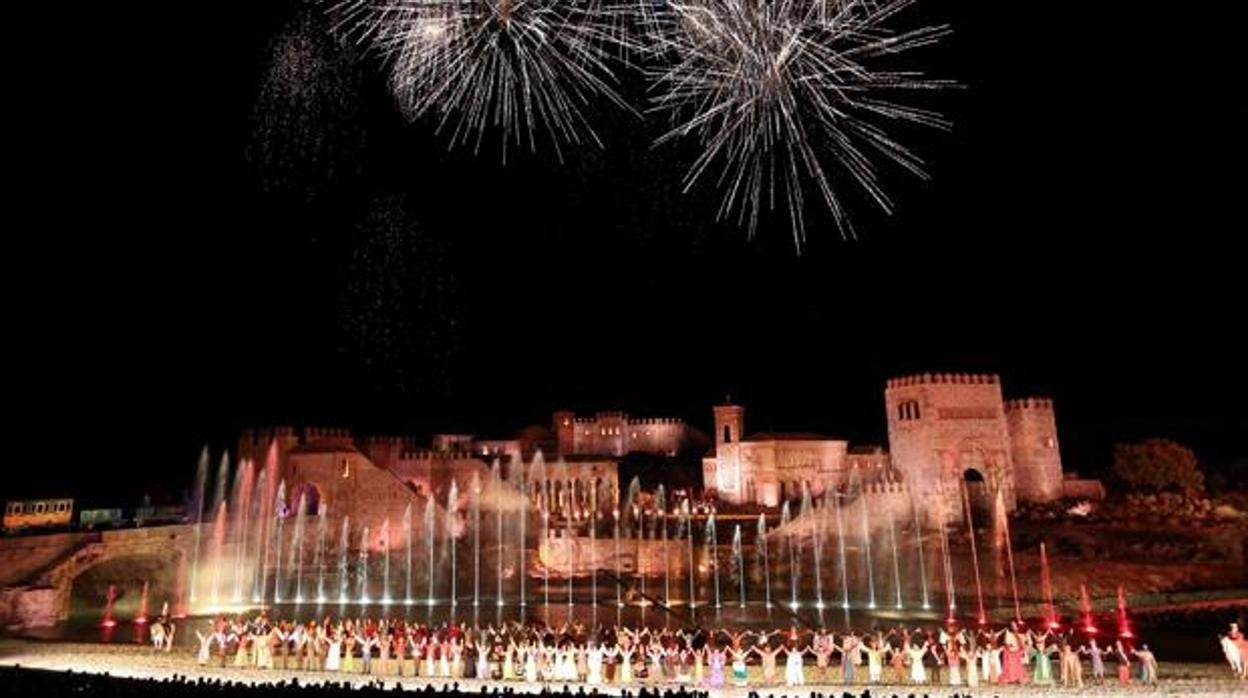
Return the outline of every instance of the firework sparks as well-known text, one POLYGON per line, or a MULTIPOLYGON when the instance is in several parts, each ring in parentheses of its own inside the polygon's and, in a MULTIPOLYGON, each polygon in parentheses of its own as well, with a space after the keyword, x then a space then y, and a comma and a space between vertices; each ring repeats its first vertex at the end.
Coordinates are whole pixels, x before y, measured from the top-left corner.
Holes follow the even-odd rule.
POLYGON ((614 71, 622 47, 630 46, 628 27, 635 8, 607 0, 343 0, 331 9, 341 27, 387 60, 392 89, 405 113, 414 119, 431 114, 438 122, 438 132, 449 132, 452 147, 470 143, 478 152, 486 132, 496 127, 502 131, 504 159, 509 144, 524 145, 536 152, 539 140, 550 140, 561 159, 561 146, 589 141, 601 145, 586 112, 602 98, 620 108, 629 108, 617 91, 614 71))
POLYGON ((714 169, 723 194, 719 217, 733 217, 753 235, 761 213, 786 205, 799 251, 805 240, 803 216, 804 187, 813 186, 831 212, 843 236, 855 236, 842 199, 842 178, 855 183, 886 212, 892 203, 880 184, 877 160, 891 162, 923 178, 922 160, 886 132, 885 126, 906 123, 945 128, 950 124, 937 113, 898 102, 897 97, 952 86, 950 82, 889 68, 899 53, 937 42, 949 32, 946 26, 929 26, 901 32, 890 31, 888 23, 915 0, 674 0, 650 22, 654 52, 662 60, 650 68, 654 92, 649 112, 668 115, 672 125, 658 140, 662 143, 693 136, 703 148, 686 175, 685 191, 714 169))

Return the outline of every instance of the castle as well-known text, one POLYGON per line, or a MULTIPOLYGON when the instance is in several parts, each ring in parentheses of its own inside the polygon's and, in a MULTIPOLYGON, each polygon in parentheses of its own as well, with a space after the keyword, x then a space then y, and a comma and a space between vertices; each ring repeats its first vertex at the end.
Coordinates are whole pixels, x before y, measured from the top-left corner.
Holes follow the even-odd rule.
POLYGON ((1009 512, 1021 502, 1049 502, 1068 497, 1103 497, 1101 483, 1063 475, 1053 402, 1046 398, 1004 399, 999 376, 980 374, 924 374, 889 380, 884 388, 889 448, 852 448, 847 441, 804 433, 765 433, 744 437, 744 408, 738 405, 715 406, 715 450, 703 460, 704 486, 715 489, 721 501, 775 506, 808 490, 812 496, 858 486, 866 492, 904 494, 947 518, 960 519, 965 504, 985 510, 999 498, 1009 512))
POLYGON ((400 521, 410 508, 432 499, 439 508, 449 505, 452 491, 465 498, 472 489, 490 486, 495 479, 510 483, 517 505, 559 514, 613 511, 620 502, 619 462, 628 454, 641 452, 664 456, 714 447, 702 461, 704 487, 725 504, 775 507, 809 493, 814 498, 831 491, 856 492, 873 497, 871 504, 907 510, 919 503, 933 520, 959 520, 967 509, 987 510, 999 502, 1009 512, 1021 502, 1049 502, 1069 497, 1094 498, 1104 495, 1100 483, 1063 474, 1052 400, 1041 398, 1004 400, 999 376, 975 374, 925 374, 889 380, 885 389, 888 448, 851 446, 848 441, 807 433, 764 433, 745 436, 743 406, 730 404, 714 406, 714 440, 679 419, 636 418, 619 411, 580 416, 568 411, 553 412, 550 427, 529 426, 507 439, 483 439, 471 434, 436 434, 427 448, 406 437, 378 436, 359 437, 346 430, 325 428, 249 430, 241 434, 236 453, 241 460, 274 468, 269 487, 281 476, 291 510, 302 502, 306 512, 350 516, 352 524, 380 530, 385 521, 400 521))

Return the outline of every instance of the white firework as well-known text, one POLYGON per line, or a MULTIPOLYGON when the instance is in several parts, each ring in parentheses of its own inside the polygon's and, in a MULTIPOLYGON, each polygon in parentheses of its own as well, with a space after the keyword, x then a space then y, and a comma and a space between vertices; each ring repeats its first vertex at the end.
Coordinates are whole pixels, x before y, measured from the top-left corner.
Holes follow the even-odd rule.
POLYGON ((331 8, 341 26, 386 58, 392 89, 403 110, 413 119, 431 114, 437 120, 439 132, 449 132, 452 147, 470 142, 479 151, 484 135, 492 129, 502 130, 504 158, 511 143, 537 150, 539 140, 549 140, 562 158, 561 146, 589 141, 602 145, 587 116, 600 100, 627 109, 618 91, 614 69, 624 51, 632 45, 629 29, 635 6, 609 0, 345 0, 331 8))
POLYGON ((894 68, 897 54, 937 42, 949 32, 945 25, 892 32, 887 25, 915 0, 673 0, 649 23, 656 60, 651 66, 653 96, 648 112, 668 115, 672 124, 658 142, 696 137, 703 149, 686 174, 686 191, 712 169, 723 192, 719 218, 734 216, 754 234, 761 212, 786 205, 798 250, 805 241, 803 217, 804 187, 812 185, 829 208, 843 236, 855 236, 841 194, 842 180, 854 182, 885 211, 891 211, 891 202, 880 184, 877 160, 891 162, 923 178, 922 160, 888 134, 886 127, 906 123, 945 128, 950 124, 935 112, 897 101, 918 91, 950 87, 953 83, 894 68))

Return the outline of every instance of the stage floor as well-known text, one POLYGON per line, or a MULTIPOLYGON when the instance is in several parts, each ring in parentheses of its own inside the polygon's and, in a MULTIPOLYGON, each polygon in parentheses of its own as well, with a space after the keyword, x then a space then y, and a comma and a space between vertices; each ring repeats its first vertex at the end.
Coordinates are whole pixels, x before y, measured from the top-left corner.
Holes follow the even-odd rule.
MULTIPOLYGON (((202 677, 258 684, 271 683, 298 678, 301 683, 346 682, 361 685, 383 677, 387 688, 393 688, 396 682, 409 689, 420 688, 432 683, 439 687, 450 680, 303 671, 242 669, 198 666, 189 652, 154 653, 149 649, 135 645, 111 645, 32 641, 6 638, 0 640, 0 665, 59 671, 107 673, 122 677, 162 679, 178 675, 194 678, 202 677)), ((1161 682, 1153 687, 1086 684, 1083 690, 1054 687, 981 687, 974 690, 944 685, 881 685, 869 687, 873 696, 907 696, 912 693, 939 696, 958 693, 964 696, 1078 695, 1083 696, 1248 696, 1248 682, 1235 680, 1226 664, 1170 664, 1161 661, 1161 682)), ((734 687, 710 690, 711 698, 746 698, 749 691, 756 690, 764 696, 809 696, 812 690, 837 697, 846 690, 860 695, 867 685, 820 684, 813 682, 803 687, 765 686, 734 687)), ((461 690, 476 692, 483 686, 507 686, 519 692, 538 692, 545 685, 562 692, 563 683, 536 684, 458 679, 461 690)), ((619 695, 623 686, 597 686, 600 695, 619 695)), ((634 691, 643 685, 658 688, 678 686, 673 684, 639 682, 629 687, 634 691)), ((814 677, 815 668, 807 667, 807 677, 814 677)), ((574 693, 581 684, 568 684, 574 693)))

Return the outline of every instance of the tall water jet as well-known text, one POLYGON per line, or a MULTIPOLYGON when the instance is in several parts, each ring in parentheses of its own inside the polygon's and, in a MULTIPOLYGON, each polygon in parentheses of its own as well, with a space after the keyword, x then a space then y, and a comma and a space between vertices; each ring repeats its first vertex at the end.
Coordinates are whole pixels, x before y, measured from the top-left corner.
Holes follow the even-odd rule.
POLYGON ((102 615, 100 625, 105 628, 112 628, 117 624, 113 616, 113 611, 117 595, 117 590, 116 585, 110 584, 107 589, 105 606, 102 615))
POLYGON ((349 532, 349 516, 343 516, 338 550, 339 554, 338 569, 339 603, 346 604, 349 599, 349 564, 348 559, 350 543, 349 532))
POLYGON ((292 538, 289 569, 295 580, 295 595, 294 599, 297 604, 303 603, 302 584, 303 576, 303 557, 306 500, 306 493, 301 492, 297 501, 297 509, 295 513, 295 520, 292 538))
POLYGON ((948 512, 942 500, 940 508, 940 538, 947 607, 947 623, 951 625, 955 622, 956 614, 956 593, 951 554, 948 539, 948 512))
POLYGON ((622 576, 621 561, 620 538, 620 525, 619 523, 620 513, 617 502, 616 508, 613 511, 614 560, 615 564, 615 584, 617 603, 617 626, 621 624, 623 603, 622 596, 622 576))
POLYGON ((799 607, 798 594, 798 589, 800 574, 792 532, 790 506, 787 500, 782 505, 780 526, 784 536, 784 544, 789 559, 790 593, 790 608, 795 610, 799 607))
POLYGON ((1022 619, 1019 598, 1008 516, 1004 506, 1003 491, 999 489, 996 498, 996 518, 999 533, 998 546, 1004 545, 1006 554, 1016 621, 1022 619))
POLYGON ((236 604, 241 603, 243 590, 242 586, 245 576, 246 565, 249 558, 247 554, 248 524, 247 517, 252 486, 252 462, 246 459, 241 459, 235 472, 234 483, 230 500, 232 506, 234 519, 231 532, 228 537, 233 542, 235 554, 233 576, 232 601, 236 604))
POLYGON ((671 606, 671 589, 670 585, 671 569, 671 562, 667 546, 667 506, 664 485, 660 484, 657 489, 656 499, 661 525, 661 548, 664 558, 664 599, 665 605, 671 606))
POLYGON ((501 608, 504 604, 504 567, 502 551, 502 544, 504 528, 504 511, 501 500, 501 490, 500 463, 496 458, 491 465, 491 485, 495 502, 496 540, 499 546, 499 553, 497 557, 496 583, 497 587, 497 605, 501 608))
POLYGON ((457 604, 457 566, 455 536, 458 501, 458 489, 456 481, 452 481, 448 493, 445 525, 444 530, 446 545, 450 553, 451 569, 450 588, 450 604, 453 609, 457 604))
POLYGON ((889 531, 889 536, 894 577, 895 601, 895 608, 898 610, 903 610, 902 589, 899 558, 896 536, 894 514, 891 507, 888 509, 889 531))
POLYGON ((1124 638, 1130 638, 1134 637, 1130 623, 1127 608, 1127 604, 1124 586, 1119 583, 1117 591, 1118 636, 1124 638))
MULTIPOLYGON (((544 605, 546 620, 548 624, 550 621, 550 564, 543 562, 542 567, 544 586, 544 605)), ((545 506, 545 499, 543 499, 543 508, 541 512, 542 527, 541 532, 541 537, 542 545, 549 550, 551 545, 549 521, 550 512, 545 506)))
POLYGON ((1041 580, 1042 592, 1045 604, 1045 618, 1046 628, 1051 629, 1055 629, 1059 627, 1055 605, 1053 599, 1049 566, 1045 542, 1041 541, 1040 546, 1041 572, 1041 580))
POLYGON ((681 514, 688 544, 689 582, 689 601, 691 620, 696 618, 696 569, 694 563, 693 527, 689 500, 685 498, 682 502, 681 514))
POLYGON ((138 612, 134 620, 135 624, 143 625, 148 622, 149 588, 149 581, 145 579, 141 590, 140 601, 138 612))
MULTIPOLYGON (((472 480, 471 493, 471 509, 473 524, 474 576, 473 607, 479 606, 480 592, 480 569, 481 565, 480 544, 480 513, 481 485, 479 473, 474 471, 472 480)), ((502 574, 501 569, 502 550, 501 543, 502 539, 501 531, 498 540, 500 547, 498 557, 500 561, 499 579, 500 589, 499 599, 502 600, 501 587, 502 574)), ((500 513, 499 517, 501 521, 501 506, 498 506, 500 513)), ((498 497, 497 491, 494 496, 498 497)))
POLYGON ((964 481, 961 488, 972 558, 973 571, 976 588, 978 615, 978 621, 980 625, 987 624, 987 619, 984 604, 977 545, 976 534, 970 502, 970 493, 964 481))
POLYGON ((867 574, 869 595, 868 608, 873 609, 877 608, 876 589, 875 589, 868 509, 865 490, 860 485, 859 504, 861 515, 862 534, 865 564, 867 574))
POLYGON ((922 603, 922 607, 925 611, 930 608, 930 601, 926 571, 925 554, 923 544, 921 521, 919 516, 917 504, 913 496, 911 496, 911 500, 915 534, 915 541, 920 573, 922 603))
POLYGON ((431 610, 435 603, 435 552, 436 530, 435 505, 432 495, 426 498, 422 533, 426 542, 426 551, 428 560, 427 579, 428 583, 427 604, 431 610))
POLYGON ((387 606, 393 603, 393 599, 391 594, 390 579, 391 560, 392 550, 390 534, 390 521, 388 517, 383 520, 381 535, 381 541, 383 557, 383 566, 382 603, 387 606))
POLYGON ((732 542, 732 557, 738 582, 739 602, 739 607, 743 609, 746 607, 746 594, 745 585, 744 562, 742 552, 742 533, 740 524, 734 525, 734 532, 732 542))
POLYGON ((225 501, 221 501, 217 506, 217 511, 213 527, 212 542, 212 576, 211 581, 212 599, 214 604, 220 605, 222 601, 221 592, 221 571, 224 565, 224 548, 226 529, 227 505, 225 501))
POLYGON ((198 570, 200 563, 201 534, 207 483, 207 476, 210 458, 209 448, 205 445, 201 452, 198 462, 192 493, 191 507, 190 511, 195 525, 193 531, 193 561, 190 570, 189 601, 193 604, 197 602, 198 570))
POLYGON ((263 487, 259 490, 260 508, 254 520, 260 522, 255 533, 257 541, 256 549, 263 552, 258 559, 259 576, 258 592, 252 596, 259 602, 263 602, 267 590, 268 572, 273 537, 277 515, 281 515, 284 504, 284 493, 279 503, 279 481, 281 477, 279 470, 277 442, 271 439, 266 454, 265 466, 260 477, 263 487))
POLYGON ((325 562, 324 558, 327 534, 328 508, 325 503, 319 503, 317 517, 317 545, 314 560, 314 567, 317 572, 317 594, 316 598, 318 605, 326 602, 325 587, 325 562))
POLYGON ((225 502, 227 498, 227 490, 230 479, 230 460, 228 451, 222 453, 218 466, 214 491, 213 504, 212 503, 213 510, 218 510, 221 504, 225 502))
POLYGON ((412 504, 410 500, 405 507, 402 521, 404 540, 405 568, 405 586, 404 601, 405 605, 413 604, 412 567, 412 504))
MULTIPOLYGON (((517 571, 520 587, 520 603, 522 611, 527 605, 527 581, 528 571, 526 555, 527 541, 527 525, 531 504, 529 500, 531 489, 531 483, 535 482, 542 488, 545 477, 544 458, 540 449, 535 452, 531 466, 526 469, 522 459, 518 459, 520 466, 521 489, 525 496, 525 504, 520 508, 519 515, 520 520, 518 545, 519 559, 519 565, 517 571)), ((500 605, 502 600, 500 596, 500 605)))
POLYGON ((266 512, 270 503, 269 484, 269 469, 259 470, 255 492, 252 503, 250 520, 256 522, 250 535, 254 543, 255 552, 251 561, 252 568, 250 572, 251 584, 251 599, 254 604, 263 604, 266 578, 267 546, 266 531, 270 528, 266 512))
POLYGON ((579 509, 575 508, 571 492, 569 492, 569 506, 564 509, 565 525, 565 534, 567 538, 566 550, 567 554, 566 572, 567 578, 567 603, 570 621, 574 604, 573 589, 573 584, 575 549, 575 540, 573 526, 574 514, 579 514, 579 509))
POLYGON ((369 528, 366 524, 363 528, 361 533, 357 567, 358 571, 357 576, 357 596, 361 605, 367 605, 369 602, 368 589, 369 567, 369 528))
POLYGON ((721 607, 719 573, 719 567, 717 549, 717 534, 714 511, 708 516, 705 528, 706 545, 710 553, 710 570, 713 579, 714 601, 714 606, 717 610, 721 607))
POLYGON ((812 533, 812 542, 815 571, 816 595, 816 608, 822 612, 824 605, 822 578, 822 541, 820 533, 819 519, 813 507, 809 486, 803 482, 801 508, 801 518, 810 525, 812 533))
POLYGON ((284 513, 283 509, 286 497, 286 487, 284 479, 279 485, 274 508, 275 523, 274 528, 276 538, 273 546, 276 563, 274 575, 274 603, 282 603, 282 557, 283 545, 284 513))
POLYGON ((1094 634, 1097 632, 1092 611, 1092 608, 1086 583, 1080 583, 1081 607, 1081 618, 1083 631, 1088 634, 1094 634))
POLYGON ((768 612, 772 609, 770 564, 769 559, 767 537, 767 528, 765 515, 760 512, 757 522, 757 553, 761 560, 761 564, 764 574, 765 606, 768 612))
POLYGON ((842 606, 847 631, 850 623, 850 609, 848 575, 846 556, 844 525, 840 493, 833 491, 833 504, 834 516, 837 532, 837 540, 838 560, 841 577, 842 599, 842 606))
POLYGON ((597 494, 596 489, 591 494, 590 507, 588 513, 590 545, 590 559, 591 593, 592 627, 597 627, 598 601, 598 591, 597 587, 598 577, 597 554, 596 538, 598 521, 597 516, 598 511, 597 504, 597 494))

